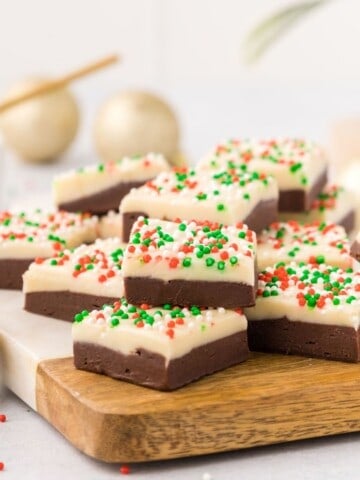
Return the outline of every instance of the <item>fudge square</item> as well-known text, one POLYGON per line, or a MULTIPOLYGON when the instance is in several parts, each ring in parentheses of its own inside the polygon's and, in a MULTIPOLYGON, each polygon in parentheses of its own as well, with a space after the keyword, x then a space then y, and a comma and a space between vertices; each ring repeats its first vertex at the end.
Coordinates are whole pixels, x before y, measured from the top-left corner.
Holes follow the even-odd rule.
POLYGON ((85 242, 90 243, 96 239, 98 221, 96 217, 91 217, 87 214, 78 214, 61 211, 50 213, 37 210, 29 213, 22 212, 14 213, 5 211, 0 213, 0 288, 17 289, 22 289, 22 275, 27 269, 31 262, 37 257, 50 257, 66 248, 73 248, 85 242))
POLYGON ((301 223, 309 223, 315 221, 334 223, 343 226, 349 235, 355 227, 355 218, 356 216, 354 206, 356 203, 353 194, 337 184, 332 184, 326 186, 317 196, 315 200, 312 203, 309 211, 301 213, 285 212, 280 212, 279 217, 281 221, 295 220, 301 223))
POLYGON ((360 317, 360 272, 356 273, 351 269, 344 270, 324 264, 314 265, 292 263, 286 266, 281 264, 267 269, 260 273, 256 307, 244 310, 249 322, 248 331, 250 349, 257 351, 274 352, 353 362, 360 361, 359 333, 360 317))
POLYGON ((311 204, 326 183, 327 177, 327 158, 322 148, 314 142, 296 138, 279 138, 277 139, 255 139, 229 140, 219 145, 199 163, 199 167, 204 170, 215 171, 219 169, 228 168, 241 164, 249 169, 271 175, 277 180, 280 192, 279 201, 279 211, 301 212, 309 209, 311 204))
POLYGON ((269 266, 273 266, 279 262, 289 263, 293 261, 299 262, 301 261, 313 264, 318 264, 325 263, 345 269, 352 267, 353 263, 350 253, 350 243, 346 233, 343 227, 331 223, 313 222, 309 224, 302 225, 295 221, 277 222, 272 224, 261 233, 258 237, 258 249, 257 253, 258 265, 259 270, 262 270, 269 266))
POLYGON ((61 174, 55 177, 53 184, 53 195, 54 201, 58 208, 72 212, 82 211, 100 215, 112 210, 118 210, 121 199, 133 188, 141 185, 161 172, 170 168, 164 157, 158 154, 150 153, 145 156, 126 157, 120 160, 103 164, 89 166, 61 174))
POLYGON ((152 309, 148 305, 134 306, 123 298, 110 306, 106 306, 100 310, 79 313, 75 318, 72 330, 75 368, 103 374, 114 378, 160 390, 174 390, 202 377, 245 361, 249 355, 247 340, 247 321, 241 310, 209 309, 201 309, 195 305, 190 308, 175 307, 169 304, 152 309))
POLYGON ((132 225, 139 215, 173 221, 178 218, 185 220, 211 221, 226 225, 235 225, 239 222, 246 223, 250 229, 258 232, 277 219, 278 190, 276 182, 273 178, 254 172, 243 172, 240 166, 232 169, 209 173, 199 171, 195 169, 179 168, 172 171, 162 173, 141 187, 133 190, 124 198, 120 205, 120 211, 123 221, 123 240, 128 241, 132 225))
POLYGON ((160 305, 166 303, 172 303, 183 306, 196 305, 214 307, 236 308, 254 305, 256 296, 256 234, 244 224, 226 227, 218 223, 187 221, 171 222, 141 217, 134 223, 129 244, 125 252, 123 263, 123 271, 126 299, 135 304, 143 304, 160 305))
POLYGON ((360 262, 360 230, 351 246, 351 254, 354 259, 360 262))
POLYGON ((38 258, 30 266, 23 276, 23 291, 25 295, 25 310, 35 313, 68 321, 73 321, 75 315, 80 310, 91 310, 95 308, 99 308, 104 304, 113 302, 123 295, 122 260, 125 245, 118 239, 112 239, 102 240, 98 239, 93 245, 82 245, 72 250, 61 251, 55 256, 48 259, 38 258))

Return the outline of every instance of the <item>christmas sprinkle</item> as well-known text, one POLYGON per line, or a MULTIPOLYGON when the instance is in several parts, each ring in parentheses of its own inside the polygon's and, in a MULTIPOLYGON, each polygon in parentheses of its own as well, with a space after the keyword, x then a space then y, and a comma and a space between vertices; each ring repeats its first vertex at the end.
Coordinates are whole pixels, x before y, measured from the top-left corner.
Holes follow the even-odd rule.
POLYGON ((243 223, 227 227, 222 224, 211 222, 182 221, 170 222, 140 217, 134 225, 124 259, 124 275, 136 275, 139 268, 148 264, 151 269, 161 266, 165 269, 166 276, 176 276, 178 272, 185 271, 188 279, 192 272, 198 272, 205 271, 207 278, 211 273, 220 274, 238 275, 243 276, 244 270, 253 272, 256 249, 256 235, 243 223))
POLYGON ((226 168, 230 169, 241 166, 244 171, 256 169, 260 171, 263 170, 277 177, 282 171, 286 171, 289 177, 295 177, 297 182, 300 187, 304 187, 309 184, 310 179, 308 173, 311 168, 313 168, 312 162, 322 162, 325 170, 325 157, 323 152, 319 146, 312 142, 301 139, 283 138, 285 139, 266 139, 262 140, 250 139, 237 140, 231 139, 221 144, 217 145, 213 151, 204 159, 200 163, 200 168, 214 170, 226 168), (280 171, 278 166, 282 166, 280 171))
MULTIPOLYGON (((220 321, 224 318, 227 311, 223 308, 214 309, 210 308, 201 308, 194 305, 188 308, 183 308, 166 304, 159 307, 152 307, 146 304, 136 306, 129 303, 123 298, 111 305, 104 305, 101 310, 94 310, 90 312, 85 310, 75 315, 74 320, 74 325, 83 323, 97 325, 101 327, 106 326, 109 330, 123 328, 127 331, 130 329, 142 329, 155 331, 161 335, 166 336, 168 340, 172 340, 180 334, 188 334, 195 331, 204 332, 213 327, 215 323, 220 321)), ((237 309, 236 314, 243 316, 242 309, 237 309)))
POLYGON ((278 296, 284 299, 290 298, 296 302, 299 307, 309 310, 318 310, 325 311, 337 309, 341 313, 348 309, 350 314, 354 314, 354 319, 360 320, 360 272, 355 272, 350 268, 343 270, 337 267, 327 265, 322 262, 319 264, 308 264, 304 262, 285 264, 281 262, 274 267, 267 268, 259 274, 259 280, 257 296, 265 299, 278 296))
POLYGON ((337 185, 329 185, 318 195, 311 206, 311 210, 316 210, 322 212, 329 210, 334 210, 337 206, 338 200, 340 195, 344 192, 344 188, 337 185))
POLYGON ((36 247, 49 256, 63 250, 68 247, 72 247, 85 241, 93 240, 96 234, 95 230, 97 219, 87 214, 79 214, 62 211, 51 213, 43 212, 37 209, 35 212, 29 213, 22 212, 16 213, 5 211, 0 212, 0 245, 2 249, 9 248, 13 254, 13 249, 22 245, 29 250, 29 257, 36 247))
POLYGON ((350 256, 350 247, 348 238, 343 227, 331 223, 319 222, 314 222, 303 225, 295 221, 290 221, 286 222, 277 222, 272 224, 259 235, 258 240, 258 251, 259 268, 261 269, 281 261, 288 263, 292 261, 303 261, 312 264, 326 263, 344 268, 350 267, 353 264, 350 256))
MULTIPOLYGON (((144 208, 153 201, 158 202, 157 198, 161 197, 167 203, 167 209, 176 211, 181 207, 181 212, 176 216, 186 217, 185 206, 190 215, 194 208, 194 216, 198 219, 213 219, 221 222, 226 220, 228 224, 233 223, 245 218, 258 203, 266 196, 266 199, 277 198, 278 192, 276 183, 274 179, 258 172, 248 172, 243 170, 242 166, 236 166, 213 172, 209 172, 188 168, 176 168, 169 172, 163 172, 154 179, 149 181, 143 186, 130 192, 124 199, 121 206, 121 212, 132 211, 133 203, 127 208, 127 202, 131 203, 137 196, 140 201, 145 203, 144 208)), ((167 218, 174 219, 171 214, 167 213, 167 218)))
POLYGON ((66 269, 74 279, 80 279, 84 276, 88 277, 90 275, 95 278, 98 283, 103 284, 109 281, 115 277, 122 278, 122 265, 125 245, 116 239, 97 240, 93 245, 82 245, 72 250, 65 250, 60 252, 54 257, 47 259, 36 259, 35 264, 39 265, 41 269, 51 267, 55 276, 59 268, 66 269))

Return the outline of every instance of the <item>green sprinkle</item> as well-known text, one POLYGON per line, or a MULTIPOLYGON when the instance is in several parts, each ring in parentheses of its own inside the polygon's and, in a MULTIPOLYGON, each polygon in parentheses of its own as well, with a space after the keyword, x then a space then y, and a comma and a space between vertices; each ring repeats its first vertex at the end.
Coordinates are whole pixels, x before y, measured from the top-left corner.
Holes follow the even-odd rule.
POLYGON ((178 225, 180 226, 178 227, 180 231, 185 231, 187 227, 186 224, 182 223, 178 225))
POLYGON ((312 297, 310 297, 307 301, 307 303, 308 307, 313 308, 316 306, 316 298, 312 297))
POLYGON ((53 259, 50 261, 50 265, 55 266, 57 265, 57 260, 53 259))
POLYGON ((225 262, 223 261, 219 261, 217 264, 217 269, 221 271, 223 271, 225 268, 225 262))
POLYGON ((186 268, 191 266, 191 258, 187 257, 183 259, 182 265, 185 267, 186 267, 186 268))
POLYGON ((299 163, 296 163, 290 166, 290 171, 293 173, 297 172, 298 170, 302 168, 302 163, 298 162, 299 163))
POLYGON ((213 266, 215 262, 215 259, 211 257, 210 257, 206 259, 206 266, 209 267, 213 266))
POLYGON ((83 319, 83 317, 81 313, 79 313, 74 316, 74 320, 75 322, 80 323, 83 319))
POLYGON ((217 206, 217 210, 220 211, 224 211, 225 209, 225 205, 223 204, 218 204, 217 206))
POLYGON ((111 320, 111 326, 114 327, 118 325, 119 325, 120 322, 118 318, 114 317, 111 320))
POLYGON ((238 258, 236 256, 232 256, 231 258, 230 256, 230 261, 231 265, 236 265, 238 262, 238 258))
POLYGON ((207 195, 204 193, 200 193, 196 195, 196 198, 199 200, 205 200, 207 199, 207 195))
POLYGON ((316 257, 316 260, 317 264, 321 264, 325 262, 325 257, 322 255, 320 255, 316 257))

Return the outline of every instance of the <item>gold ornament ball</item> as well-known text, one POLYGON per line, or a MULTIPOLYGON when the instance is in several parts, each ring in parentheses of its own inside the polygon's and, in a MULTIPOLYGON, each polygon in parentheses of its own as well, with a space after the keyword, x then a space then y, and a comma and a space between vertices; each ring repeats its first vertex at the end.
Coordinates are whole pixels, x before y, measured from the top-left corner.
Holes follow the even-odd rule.
MULTIPOLYGON (((30 163, 41 163, 54 160, 65 151, 75 137, 79 123, 79 111, 74 96, 66 89, 62 88, 33 98, 11 108, 0 115, 0 129, 6 144, 15 151, 18 156, 30 163)), ((17 84, 9 90, 5 98, 24 93, 44 82, 44 78, 29 79, 17 84)))
POLYGON ((169 105, 162 99, 151 93, 139 91, 127 91, 111 97, 100 109, 95 121, 94 132, 95 145, 99 155, 105 162, 118 159, 124 156, 143 155, 149 152, 161 153, 172 163, 178 161, 179 139, 179 125, 175 114, 169 105))

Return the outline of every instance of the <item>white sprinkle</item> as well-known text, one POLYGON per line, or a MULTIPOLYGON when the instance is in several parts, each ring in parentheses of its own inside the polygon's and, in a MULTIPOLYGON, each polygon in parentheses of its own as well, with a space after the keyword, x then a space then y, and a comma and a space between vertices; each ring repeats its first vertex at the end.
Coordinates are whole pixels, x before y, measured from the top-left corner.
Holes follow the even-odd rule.
POLYGON ((224 314, 225 313, 225 309, 222 307, 220 307, 217 309, 219 314, 224 314))
POLYGON ((209 472, 208 474, 207 472, 202 475, 202 480, 213 480, 212 474, 211 476, 209 472))

